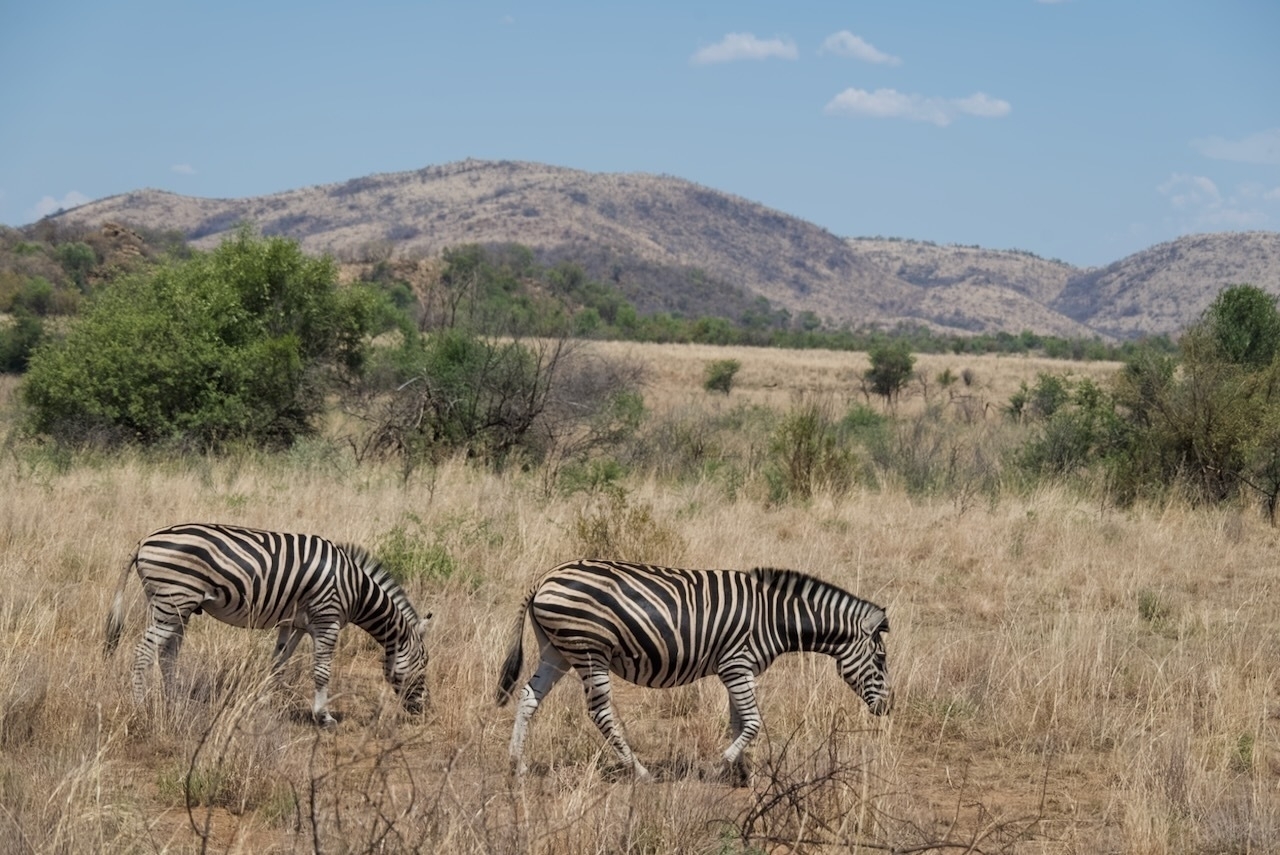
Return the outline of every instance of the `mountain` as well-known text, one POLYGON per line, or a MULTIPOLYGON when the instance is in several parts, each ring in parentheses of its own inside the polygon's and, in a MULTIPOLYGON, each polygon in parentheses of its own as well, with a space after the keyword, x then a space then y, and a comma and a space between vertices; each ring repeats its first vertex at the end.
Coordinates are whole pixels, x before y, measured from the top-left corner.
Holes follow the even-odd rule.
POLYGON ((1155 247, 1102 269, 1084 269, 1025 253, 877 238, 840 238, 817 226, 743 198, 669 176, 593 173, 533 163, 471 160, 409 172, 376 175, 247 199, 201 199, 146 189, 100 200, 54 215, 54 220, 91 227, 113 221, 151 230, 178 230, 197 246, 214 246, 241 221, 250 221, 264 234, 294 237, 307 252, 327 252, 346 262, 378 257, 424 258, 464 243, 523 243, 546 261, 577 260, 594 279, 612 283, 641 310, 736 316, 760 296, 796 315, 809 311, 832 325, 890 325, 903 322, 968 333, 1031 330, 1045 335, 1121 337, 1174 332, 1193 320, 1223 285, 1245 281, 1280 294, 1280 233, 1259 232, 1193 236, 1155 247))
POLYGON ((1074 277, 1082 273, 1081 269, 1057 260, 1046 260, 1026 252, 993 250, 899 239, 871 238, 850 238, 847 244, 890 276, 896 276, 919 289, 909 314, 940 326, 976 332, 1006 331, 1016 333, 1025 329, 1070 338, 1096 335, 1088 326, 1048 307, 1074 277))
POLYGON ((1280 295, 1280 232, 1249 232, 1190 235, 1151 247, 1112 264, 1074 277, 1049 305, 1068 316, 1081 318, 1100 333, 1122 339, 1177 331, 1201 315, 1222 288, 1234 284, 1251 284, 1280 295))

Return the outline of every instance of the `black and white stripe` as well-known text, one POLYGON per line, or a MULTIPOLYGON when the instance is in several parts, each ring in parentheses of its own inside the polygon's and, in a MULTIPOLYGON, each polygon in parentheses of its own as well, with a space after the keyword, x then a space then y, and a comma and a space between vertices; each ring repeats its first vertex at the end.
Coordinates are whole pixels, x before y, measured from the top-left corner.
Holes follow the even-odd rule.
POLYGON ((531 717, 552 686, 571 668, 583 679, 589 715, 609 743, 641 779, 649 775, 632 752, 616 722, 610 699, 610 672, 643 687, 673 687, 715 674, 728 690, 732 742, 723 757, 729 765, 737 763, 745 746, 756 736, 762 724, 755 694, 755 679, 782 653, 812 651, 832 656, 842 677, 862 698, 875 716, 889 713, 892 701, 883 635, 889 628, 886 610, 821 580, 795 571, 761 568, 750 571, 678 569, 612 561, 584 560, 559 565, 541 578, 526 596, 496 693, 499 705, 510 699, 521 672, 524 621, 530 617, 541 652, 540 664, 520 694, 510 749, 513 762, 523 770, 523 745, 531 717))
POLYGON ((331 664, 340 629, 349 621, 367 631, 385 650, 384 674, 410 712, 421 712, 426 695, 425 672, 427 656, 422 636, 429 614, 420 619, 401 587, 370 554, 358 546, 337 544, 319 536, 277 532, 227 525, 188 523, 156 530, 139 544, 120 581, 107 622, 106 652, 117 647, 122 630, 123 594, 131 569, 136 568, 148 601, 150 621, 137 647, 132 675, 135 699, 143 700, 147 674, 159 656, 163 682, 168 688, 188 618, 203 612, 235 627, 279 629, 272 670, 278 674, 305 633, 313 637, 315 694, 312 713, 326 726, 334 721, 327 708, 331 664))

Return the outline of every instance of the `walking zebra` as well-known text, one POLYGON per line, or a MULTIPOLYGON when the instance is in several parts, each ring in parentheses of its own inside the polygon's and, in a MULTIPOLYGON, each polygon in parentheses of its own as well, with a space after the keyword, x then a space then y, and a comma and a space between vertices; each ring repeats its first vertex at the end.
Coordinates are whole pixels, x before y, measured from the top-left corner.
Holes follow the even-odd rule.
POLYGON ((714 673, 728 689, 732 742, 723 755, 725 763, 735 767, 745 746, 756 736, 763 724, 755 696, 755 679, 782 653, 812 651, 832 656, 842 677, 878 716, 889 713, 892 701, 883 635, 889 628, 886 610, 823 581, 795 571, 761 568, 750 571, 678 569, 612 561, 583 560, 560 565, 543 576, 526 595, 502 671, 496 698, 500 706, 509 700, 522 670, 524 621, 530 615, 541 653, 540 664, 520 693, 510 746, 511 761, 523 773, 523 746, 531 717, 554 684, 572 667, 583 680, 589 715, 603 736, 641 780, 650 775, 633 753, 616 722, 610 696, 610 671, 637 685, 662 688, 684 685, 714 673))
POLYGON ((137 647, 132 673, 133 693, 139 703, 145 695, 146 675, 159 656, 164 688, 171 687, 173 663, 180 649, 188 618, 203 612, 234 626, 249 628, 279 628, 272 669, 277 676, 305 633, 313 638, 315 694, 312 709, 317 722, 326 726, 336 723, 327 708, 331 662, 340 629, 349 621, 367 631, 385 650, 384 673, 409 712, 421 713, 426 694, 425 671, 428 659, 422 636, 429 614, 420 619, 402 589, 370 554, 358 546, 337 544, 319 536, 268 531, 225 525, 189 523, 156 530, 140 542, 119 582, 106 625, 106 651, 109 655, 118 645, 122 630, 123 596, 130 569, 136 568, 149 604, 150 622, 137 647))

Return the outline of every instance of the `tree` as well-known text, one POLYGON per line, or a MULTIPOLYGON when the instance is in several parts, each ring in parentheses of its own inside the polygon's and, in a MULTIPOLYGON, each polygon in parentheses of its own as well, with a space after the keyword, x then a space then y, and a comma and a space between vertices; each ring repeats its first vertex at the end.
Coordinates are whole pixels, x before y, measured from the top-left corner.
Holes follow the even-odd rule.
POLYGON ((884 397, 888 403, 893 404, 901 390, 911 378, 915 360, 907 343, 900 340, 873 345, 869 352, 871 367, 864 373, 873 392, 884 397))
POLYGON ((1121 500, 1161 494, 1175 487, 1196 501, 1211 503, 1230 501, 1251 490, 1261 498, 1272 522, 1280 502, 1280 319, 1275 298, 1252 286, 1233 286, 1225 290, 1180 339, 1180 361, 1154 347, 1138 348, 1117 376, 1109 396, 1098 389, 1057 409, 1044 424, 1044 431, 1024 449, 1023 462, 1036 471, 1064 472, 1095 463, 1107 469, 1109 489, 1121 500))
POLYGON ((32 352, 39 343, 44 334, 43 325, 39 317, 26 310, 15 311, 11 324, 0 323, 0 373, 9 373, 20 374, 26 370, 32 352))
POLYGON ((1257 369, 1269 365, 1280 351, 1280 312, 1276 309, 1277 297, 1251 285, 1233 285, 1223 290, 1208 308, 1202 321, 1226 361, 1252 369, 1257 369))
POLYGON ((721 359, 707 363, 704 369, 704 379, 703 388, 709 392, 728 395, 731 391, 734 379, 742 364, 736 359, 721 359))
POLYGON ((323 403, 321 379, 330 369, 357 370, 363 363, 366 340, 379 298, 367 289, 337 289, 333 260, 306 258, 296 243, 282 238, 261 239, 244 227, 216 250, 120 280, 105 288, 63 339, 48 342, 33 353, 23 391, 34 430, 78 442, 92 437, 149 442, 175 441, 212 446, 238 440, 284 446, 310 431, 323 403))

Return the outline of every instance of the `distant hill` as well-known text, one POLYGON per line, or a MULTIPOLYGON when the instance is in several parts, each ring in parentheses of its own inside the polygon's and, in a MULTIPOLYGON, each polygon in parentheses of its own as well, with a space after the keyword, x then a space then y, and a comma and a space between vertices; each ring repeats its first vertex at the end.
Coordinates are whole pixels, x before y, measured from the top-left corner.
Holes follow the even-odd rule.
POLYGON ((877 238, 840 238, 817 226, 737 196, 668 176, 592 173, 534 163, 466 161, 409 172, 377 175, 248 199, 201 199, 146 189, 104 199, 55 215, 54 220, 83 225, 117 222, 148 230, 178 230, 198 245, 213 246, 241 221, 250 221, 265 234, 295 237, 305 250, 352 262, 379 256, 422 259, 463 243, 523 243, 547 261, 574 260, 594 278, 614 285, 641 310, 736 317, 760 296, 795 315, 810 311, 829 324, 857 326, 914 323, 962 333, 1032 330, 1044 334, 1114 338, 1176 332, 1195 318, 1224 285, 1247 281, 1280 295, 1280 233, 1260 232, 1191 236, 1155 247, 1102 269, 1087 270, 1025 253, 877 238))
POLYGON ((1175 332, 1200 315, 1223 287, 1233 284, 1251 284, 1280 295, 1280 232, 1251 232, 1190 235, 1151 247, 1105 267, 1075 276, 1049 305, 1061 312, 1080 319, 1105 335, 1123 339, 1144 335, 1175 332))

